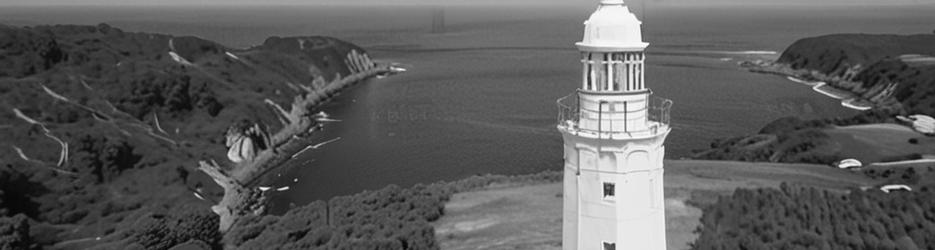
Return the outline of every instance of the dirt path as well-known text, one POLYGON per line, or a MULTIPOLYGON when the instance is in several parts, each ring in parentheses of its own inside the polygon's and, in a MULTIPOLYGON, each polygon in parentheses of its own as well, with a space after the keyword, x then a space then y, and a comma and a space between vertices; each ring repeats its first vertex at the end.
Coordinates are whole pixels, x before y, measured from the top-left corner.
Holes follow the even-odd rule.
MULTIPOLYGON (((446 206, 446 216, 434 223, 437 237, 443 249, 457 250, 480 249, 561 249, 562 183, 552 183, 526 186, 490 189, 456 194, 446 206)), ((818 165, 732 162, 716 161, 678 161, 665 162, 666 211, 667 245, 670 250, 689 249, 689 244, 697 237, 693 233, 702 214, 701 210, 690 205, 690 201, 705 203, 710 202, 718 195, 730 194, 735 188, 775 187, 784 182, 788 182, 830 189, 842 189, 870 184, 869 180, 859 174, 818 165)))

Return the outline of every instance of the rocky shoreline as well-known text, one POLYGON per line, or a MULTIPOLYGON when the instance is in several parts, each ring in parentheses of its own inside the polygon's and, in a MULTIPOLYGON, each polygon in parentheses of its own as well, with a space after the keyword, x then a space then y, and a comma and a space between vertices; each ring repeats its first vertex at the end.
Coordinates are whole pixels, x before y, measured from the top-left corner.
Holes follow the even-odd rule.
MULTIPOLYGON (((827 96, 841 101, 842 106, 861 111, 867 110, 875 108, 882 109, 897 109, 901 106, 893 96, 895 84, 870 88, 864 88, 862 83, 853 80, 854 73, 845 74, 845 77, 835 76, 830 76, 816 70, 796 69, 792 69, 790 65, 773 61, 761 60, 743 61, 739 65, 750 72, 777 75, 786 77, 791 81, 803 84, 810 87, 814 90, 827 96)), ((853 68, 852 72, 858 72, 860 68, 853 68)))
MULTIPOLYGON (((123 31, 105 24, 95 26, 67 25, 16 27, 0 25, 0 131, 0 149, 9 153, 0 155, 0 249, 168 249, 183 244, 194 249, 245 248, 244 244, 263 247, 282 246, 304 240, 316 240, 335 249, 378 244, 403 244, 387 238, 374 238, 360 219, 381 211, 414 215, 382 223, 399 223, 416 231, 393 232, 399 240, 411 239, 410 244, 433 244, 433 239, 419 236, 427 228, 418 223, 431 217, 433 194, 396 189, 385 191, 424 199, 401 210, 396 207, 356 211, 368 197, 385 195, 378 192, 335 198, 343 203, 329 208, 354 211, 329 227, 315 224, 314 232, 293 235, 293 240, 271 240, 244 231, 261 229, 279 217, 264 215, 265 195, 258 187, 264 181, 256 179, 316 142, 306 137, 320 126, 320 105, 356 83, 398 71, 392 65, 373 63, 362 47, 330 37, 270 37, 261 44, 245 49, 234 49, 196 37, 123 31), (251 135, 270 135, 265 144, 250 143, 249 150, 230 151, 225 146, 225 130, 243 132, 237 124, 249 124, 251 135), (356 233, 352 236, 328 238, 337 228, 356 233), (210 175, 200 173, 197 161, 211 162, 210 175), (226 221, 221 219, 232 214, 240 216, 226 221), (236 188, 224 190, 215 183, 236 188), (230 202, 230 196, 244 202, 230 202)), ((296 208, 283 223, 320 218, 306 212, 326 211, 315 204, 296 208)))
POLYGON ((786 162, 798 162, 830 164, 845 158, 861 157, 872 162, 896 159, 930 152, 918 147, 920 141, 925 141, 922 134, 914 135, 916 144, 903 141, 887 146, 866 145, 856 138, 872 137, 876 134, 895 133, 888 130, 869 132, 858 129, 838 129, 848 126, 881 123, 900 123, 895 117, 920 114, 935 115, 935 67, 931 54, 935 54, 935 35, 891 35, 839 34, 800 39, 788 47, 776 61, 760 60, 741 62, 740 66, 750 72, 782 76, 792 81, 812 88, 818 93, 840 100, 843 106, 863 111, 851 117, 833 117, 811 120, 803 120, 796 117, 783 117, 767 124, 756 134, 719 139, 712 142, 710 148, 696 150, 693 159, 786 162))

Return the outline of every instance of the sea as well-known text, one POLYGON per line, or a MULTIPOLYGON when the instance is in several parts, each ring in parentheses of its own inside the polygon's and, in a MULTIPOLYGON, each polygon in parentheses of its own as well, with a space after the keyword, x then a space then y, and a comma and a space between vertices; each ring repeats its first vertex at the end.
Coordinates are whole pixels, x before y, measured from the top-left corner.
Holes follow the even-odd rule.
MULTIPOLYGON (((397 63, 408 70, 404 73, 367 81, 341 93, 334 101, 320 108, 341 122, 330 123, 316 137, 323 141, 335 140, 318 149, 305 152, 286 167, 268 177, 264 185, 290 188, 274 194, 274 212, 322 199, 378 189, 391 184, 402 186, 460 179, 475 175, 492 174, 515 175, 562 169, 562 139, 555 127, 557 115, 556 99, 574 92, 580 84, 581 65, 574 43, 582 38, 583 22, 594 9, 597 2, 576 1, 582 4, 561 6, 536 5, 436 6, 406 5, 368 6, 364 5, 326 6, 181 6, 177 7, 83 6, 0 7, 0 23, 11 25, 70 24, 95 24, 104 22, 124 30, 198 36, 240 49, 261 43, 269 36, 333 36, 362 46, 377 60, 397 63)), ((643 21, 643 38, 651 44, 647 51, 646 84, 654 94, 674 101, 671 113, 673 130, 666 140, 666 158, 675 159, 691 156, 692 150, 706 148, 713 139, 754 133, 771 120, 788 116, 814 118, 853 115, 857 112, 841 106, 840 102, 779 76, 749 73, 738 66, 742 60, 776 59, 789 44, 800 38, 836 33, 879 33, 902 34, 932 33, 935 25, 935 5, 892 6, 876 5, 811 6, 804 4, 790 6, 758 5, 681 6, 660 1, 631 1, 630 9, 643 21)))

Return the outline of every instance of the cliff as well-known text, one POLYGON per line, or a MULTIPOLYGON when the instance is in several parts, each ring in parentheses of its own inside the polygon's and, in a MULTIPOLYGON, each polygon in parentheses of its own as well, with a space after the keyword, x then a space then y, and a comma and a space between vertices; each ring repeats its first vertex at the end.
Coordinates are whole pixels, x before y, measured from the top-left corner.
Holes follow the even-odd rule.
MULTIPOLYGON (((279 131, 290 125, 282 115, 281 104, 305 114, 316 112, 315 106, 294 106, 300 96, 314 105, 325 101, 347 85, 372 75, 374 66, 364 50, 353 44, 329 37, 270 37, 263 44, 245 49, 236 49, 196 37, 128 32, 103 24, 95 26, 62 25, 27 27, 0 26, 0 139, 0 197, 0 227, 15 231, 14 237, 0 237, 0 248, 94 249, 166 249, 185 242, 204 248, 220 248, 222 237, 218 231, 218 217, 209 209, 224 193, 211 178, 196 170, 199 159, 226 162, 225 132, 233 124, 257 124, 263 131, 279 131)), ((346 239, 365 245, 368 241, 353 240, 371 235, 360 233, 346 239)))
POLYGON ((798 76, 823 81, 832 86, 850 91, 864 99, 879 104, 885 104, 887 98, 892 98, 900 104, 895 107, 891 105, 884 105, 911 113, 935 114, 935 58, 935 34, 902 35, 838 34, 802 39, 797 41, 788 47, 776 62, 788 67, 798 76))

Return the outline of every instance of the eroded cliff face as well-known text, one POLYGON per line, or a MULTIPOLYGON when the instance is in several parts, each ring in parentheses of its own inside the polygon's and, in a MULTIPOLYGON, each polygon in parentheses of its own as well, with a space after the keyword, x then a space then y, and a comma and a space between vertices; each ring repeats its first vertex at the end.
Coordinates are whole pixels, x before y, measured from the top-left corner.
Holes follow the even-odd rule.
POLYGON ((925 113, 932 114, 935 110, 935 54, 935 34, 907 35, 840 34, 801 39, 789 46, 777 61, 780 65, 785 65, 798 75, 823 81, 833 86, 853 92, 862 98, 881 106, 913 113, 925 113))
MULTIPOLYGON (((272 37, 260 45, 245 49, 234 49, 200 38, 124 31, 102 24, 97 26, 62 25, 29 27, 0 26, 0 153, 0 218, 22 214, 29 217, 30 237, 11 238, 14 246, 26 245, 68 249, 100 247, 121 248, 131 245, 161 248, 195 239, 217 246, 217 218, 208 208, 223 194, 210 178, 196 171, 198 160, 225 161, 224 133, 230 124, 244 120, 260 124, 272 132, 284 127, 268 102, 288 106, 296 96, 312 93, 325 99, 333 95, 337 80, 361 71, 360 63, 349 59, 348 55, 367 55, 364 50, 355 45, 330 37, 272 37), (208 201, 200 200, 192 195, 193 190, 201 193, 208 201), (192 218, 199 223, 181 222, 192 218), (163 235, 156 240, 151 235, 163 235), (166 228, 183 228, 175 231, 166 228)), ((25 225, 19 223, 12 226, 20 229, 25 225)))

